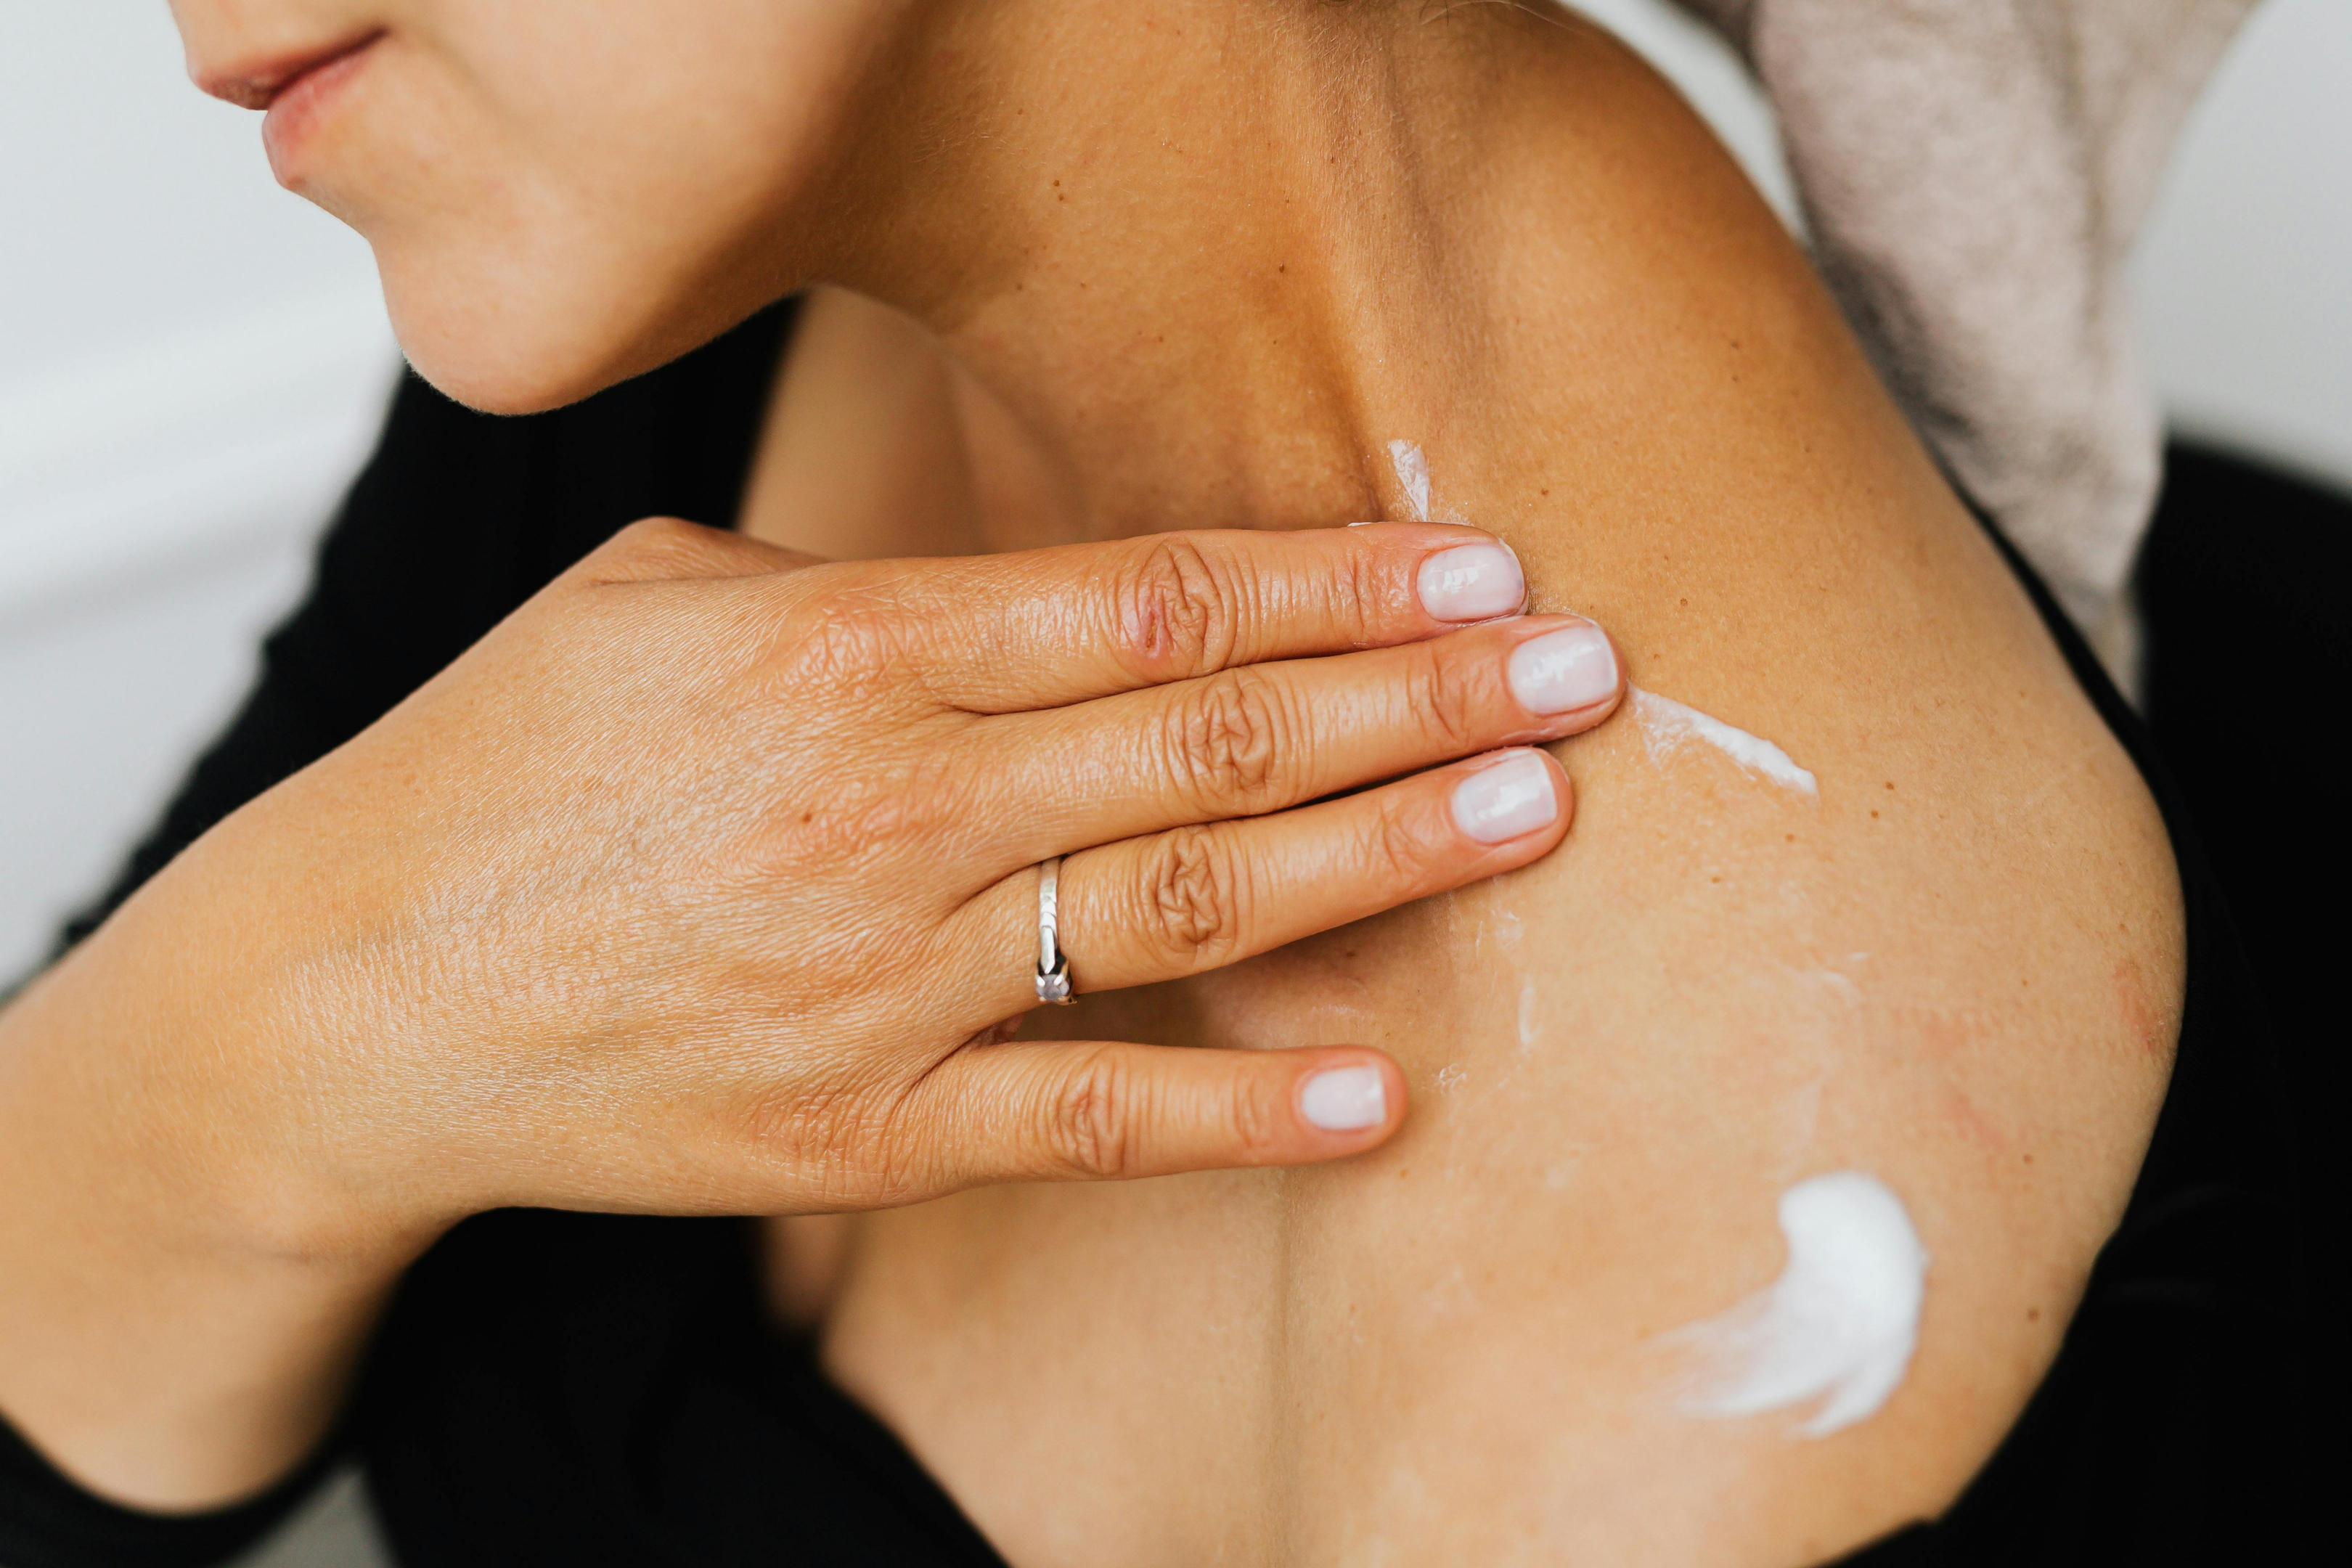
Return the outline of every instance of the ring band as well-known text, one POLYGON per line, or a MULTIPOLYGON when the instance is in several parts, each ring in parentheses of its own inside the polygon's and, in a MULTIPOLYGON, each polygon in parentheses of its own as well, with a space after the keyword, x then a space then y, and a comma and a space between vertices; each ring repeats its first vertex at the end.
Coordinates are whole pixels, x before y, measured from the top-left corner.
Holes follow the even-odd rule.
POLYGON ((1038 867, 1038 958, 1034 977, 1035 994, 1041 1004, 1069 1005, 1075 1001, 1069 977, 1069 961, 1058 947, 1058 872, 1062 858, 1058 856, 1043 860, 1038 867))

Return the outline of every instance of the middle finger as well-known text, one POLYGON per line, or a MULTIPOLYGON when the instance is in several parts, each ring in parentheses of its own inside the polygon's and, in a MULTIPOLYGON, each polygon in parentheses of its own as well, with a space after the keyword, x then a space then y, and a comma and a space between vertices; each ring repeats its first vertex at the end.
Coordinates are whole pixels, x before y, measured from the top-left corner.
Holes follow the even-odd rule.
POLYGON ((995 847, 1005 868, 1164 829, 1262 814, 1498 747, 1556 741, 1601 722, 1622 697, 1622 667, 1604 630, 1581 616, 1517 617, 1402 647, 1252 666, 1058 709, 997 716, 975 727, 974 737, 991 750, 995 784, 1029 806, 1008 820, 1007 838, 995 847))

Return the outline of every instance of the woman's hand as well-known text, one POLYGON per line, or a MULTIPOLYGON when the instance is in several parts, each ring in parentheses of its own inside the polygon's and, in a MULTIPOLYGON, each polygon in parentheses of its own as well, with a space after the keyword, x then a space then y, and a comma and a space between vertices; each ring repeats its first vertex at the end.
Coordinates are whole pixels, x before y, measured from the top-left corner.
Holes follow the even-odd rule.
MULTIPOLYGON (((315 1428, 338 1323, 347 1344, 386 1284, 418 1248, 463 1215, 512 1204, 669 1213, 788 1213, 907 1203, 987 1181, 1117 1176, 1316 1160, 1360 1152, 1396 1128, 1405 1108, 1401 1075, 1385 1056, 1332 1043, 1269 1054, 1188 1051, 1131 1043, 1004 1043, 1000 1026, 1034 1004, 1038 862, 1059 854, 1062 946, 1078 990, 1128 987, 1224 963, 1528 862, 1559 844, 1570 816, 1569 782, 1548 753, 1529 748, 1599 721, 1621 693, 1619 662, 1598 627, 1572 617, 1520 617, 1520 574, 1507 550, 1460 527, 1415 523, 1295 533, 1190 533, 970 560, 814 565, 731 534, 665 521, 634 526, 530 603, 362 736, 247 806, 181 858, 0 1020, 0 1177, 66 1194, 0 1282, 0 1337, 54 1351, 143 1287, 141 1242, 40 1275, 41 1250, 87 1252, 92 1228, 151 1228, 210 1285, 168 1282, 178 1300, 242 1299, 237 1257, 278 1276, 332 1277, 337 1306, 237 1310, 268 1363, 310 1370, 240 1373, 246 1405, 315 1428), (107 1288, 56 1297, 57 1279, 107 1288)), ((28 1358, 0 1354, 0 1403, 26 1415, 75 1403, 89 1387, 18 1372, 28 1358)), ((170 1463, 91 1461, 128 1490, 185 1501, 186 1486, 149 1483, 170 1463)), ((239 1352, 184 1343, 177 1356, 234 1363, 239 1352)))
POLYGON ((298 916, 279 938, 304 1013, 283 1020, 259 1125, 362 1207, 392 1197, 408 1224, 509 1205, 767 1213, 903 1204, 981 1182, 1110 1176, 1330 1158, 1381 1142, 1402 1115, 1403 1082, 1382 1056, 1345 1047, 1244 1056, 1116 1044, 1000 1044, 997 1026, 1035 1005, 1037 864, 1060 854, 1061 933, 1077 990, 1118 988, 1194 973, 1535 859, 1560 841, 1570 815, 1568 780, 1539 750, 1490 755, 1332 800, 1323 798, 1496 747, 1552 740, 1598 722, 1619 696, 1617 661, 1596 626, 1555 616, 1452 627, 1519 609, 1523 585, 1508 552, 1460 528, 1402 525, 1286 534, 1203 532, 961 561, 813 565, 733 535, 662 521, 635 527, 569 574, 366 735, 263 801, 206 855, 301 864, 272 894, 298 916), (1513 692, 1514 651, 1555 677, 1535 708, 1513 692))

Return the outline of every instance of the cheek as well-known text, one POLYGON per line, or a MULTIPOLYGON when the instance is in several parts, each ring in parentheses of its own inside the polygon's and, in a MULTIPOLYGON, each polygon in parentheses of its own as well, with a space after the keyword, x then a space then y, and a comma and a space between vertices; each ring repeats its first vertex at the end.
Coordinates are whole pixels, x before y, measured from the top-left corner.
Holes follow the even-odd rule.
MULTIPOLYGON (((765 25, 728 29, 710 15, 655 29, 644 5, 613 5, 636 26, 548 27, 562 6, 483 7, 488 16, 526 10, 541 25, 398 41, 349 127, 348 146, 324 151, 303 191, 351 221, 374 246, 395 328, 418 371, 458 400, 498 412, 526 412, 568 402, 688 351, 798 282, 808 261, 769 236, 814 240, 824 216, 794 210, 831 143, 859 44, 837 21, 820 27, 788 6, 760 6, 765 25)), ((659 20, 690 15, 664 5, 659 20)))

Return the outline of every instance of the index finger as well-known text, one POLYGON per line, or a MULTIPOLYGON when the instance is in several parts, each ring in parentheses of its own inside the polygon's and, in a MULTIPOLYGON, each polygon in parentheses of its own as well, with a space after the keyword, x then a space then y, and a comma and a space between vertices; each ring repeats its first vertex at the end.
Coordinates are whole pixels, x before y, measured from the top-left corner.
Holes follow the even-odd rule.
POLYGON ((1526 599, 1523 574, 1510 549, 1481 531, 1451 524, 1378 523, 1349 528, 1289 531, 1194 531, 929 564, 920 582, 908 581, 902 605, 939 628, 924 682, 939 699, 970 712, 992 713, 1050 708, 1271 660, 1402 644, 1520 611, 1526 599))

